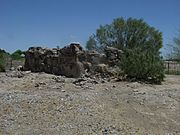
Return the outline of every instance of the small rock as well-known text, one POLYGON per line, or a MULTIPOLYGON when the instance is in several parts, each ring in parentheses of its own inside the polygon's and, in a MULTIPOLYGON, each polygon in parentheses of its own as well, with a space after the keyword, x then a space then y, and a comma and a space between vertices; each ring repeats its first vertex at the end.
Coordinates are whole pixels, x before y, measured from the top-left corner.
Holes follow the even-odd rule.
POLYGON ((68 98, 71 96, 68 94, 66 94, 65 97, 68 98))
POLYGON ((138 92, 138 89, 133 89, 133 92, 138 92))
POLYGON ((25 74, 27 74, 31 73, 31 71, 24 71, 25 74))
POLYGON ((109 133, 109 129, 106 129, 106 128, 101 132, 104 134, 108 134, 109 133))
POLYGON ((11 72, 12 71, 16 69, 13 67, 10 68, 11 72))
POLYGON ((60 87, 56 86, 51 87, 54 89, 60 89, 60 87))
POLYGON ((84 89, 89 89, 89 86, 84 86, 84 89))
POLYGON ((39 87, 40 85, 37 83, 35 83, 35 87, 39 87))
POLYGON ((39 85, 46 85, 46 83, 44 82, 39 82, 39 85))
POLYGON ((137 88, 140 86, 140 83, 136 82, 132 83, 126 85, 128 86, 126 87, 137 88))
POLYGON ((91 82, 94 84, 99 84, 99 82, 95 80, 91 82))
POLYGON ((39 87, 37 88, 41 90, 42 88, 43 87, 39 87))
POLYGON ((62 77, 58 77, 56 76, 51 79, 53 79, 58 83, 64 83, 65 81, 66 80, 62 77))
POLYGON ((61 92, 65 92, 64 88, 63 90, 62 88, 61 92))
POLYGON ((105 80, 102 80, 101 83, 105 83, 105 80))
POLYGON ((1 82, 1 83, 5 83, 2 79, 1 82))
POLYGON ((19 71, 23 70, 23 66, 19 65, 19 66, 15 69, 19 71))
POLYGON ((146 93, 147 92, 142 92, 142 95, 145 95, 146 93))

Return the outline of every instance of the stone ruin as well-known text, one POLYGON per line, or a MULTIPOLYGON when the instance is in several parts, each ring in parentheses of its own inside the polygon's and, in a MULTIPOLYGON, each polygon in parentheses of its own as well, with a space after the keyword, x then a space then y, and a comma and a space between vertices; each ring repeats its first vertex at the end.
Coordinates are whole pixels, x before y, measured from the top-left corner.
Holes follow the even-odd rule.
POLYGON ((25 63, 23 69, 25 70, 29 70, 33 72, 44 72, 53 74, 58 75, 63 75, 67 77, 76 77, 74 78, 80 77, 86 72, 84 71, 91 72, 96 71, 101 72, 105 72, 105 68, 108 66, 112 66, 116 65, 119 61, 122 53, 123 52, 119 50, 111 47, 106 47, 104 51, 105 53, 106 54, 101 54, 95 51, 86 51, 78 44, 73 43, 61 49, 58 48, 50 49, 39 47, 31 47, 26 51, 25 56, 25 63))

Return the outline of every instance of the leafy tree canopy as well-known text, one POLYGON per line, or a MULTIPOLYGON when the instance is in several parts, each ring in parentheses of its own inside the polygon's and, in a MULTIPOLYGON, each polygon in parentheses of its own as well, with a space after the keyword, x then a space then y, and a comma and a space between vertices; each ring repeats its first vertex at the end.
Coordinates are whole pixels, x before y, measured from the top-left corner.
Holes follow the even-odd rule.
MULTIPOLYGON (((126 20, 123 18, 117 18, 116 20, 115 18, 111 24, 101 25, 100 26, 96 31, 96 33, 93 37, 92 35, 87 42, 88 43, 93 41, 91 48, 98 48, 102 49, 107 46, 110 46, 115 47, 122 50, 129 48, 130 49, 136 48, 136 47, 148 50, 150 48, 158 52, 159 50, 162 46, 162 33, 157 30, 155 30, 155 28, 150 26, 141 19, 137 19, 129 18, 126 20)), ((87 44, 86 47, 87 49, 91 49, 89 46, 89 44, 87 44)))
POLYGON ((109 46, 117 48, 123 50, 124 52, 121 63, 121 68, 127 76, 127 77, 134 78, 138 80, 142 80, 154 82, 159 83, 163 80, 164 76, 164 68, 162 60, 160 56, 160 48, 162 48, 162 33, 157 30, 149 25, 141 19, 137 19, 129 18, 127 20, 121 17, 121 18, 114 19, 112 23, 111 24, 101 25, 100 26, 96 31, 95 35, 90 37, 88 41, 87 40, 86 48, 90 50, 95 48, 96 50, 101 51, 107 46, 109 46))

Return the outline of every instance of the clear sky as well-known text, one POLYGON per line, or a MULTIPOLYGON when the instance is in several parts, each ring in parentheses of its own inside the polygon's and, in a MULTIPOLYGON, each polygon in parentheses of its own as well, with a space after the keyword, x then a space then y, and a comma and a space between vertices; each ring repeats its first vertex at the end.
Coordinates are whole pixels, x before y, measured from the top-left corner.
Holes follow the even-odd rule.
MULTIPOLYGON (((84 46, 90 35, 98 28, 100 24, 110 24, 112 20, 118 17, 124 17, 143 18, 145 22, 159 30, 163 33, 163 37, 164 45, 170 42, 176 33, 176 29, 180 28, 180 0, 0 0, 0 47, 7 51, 12 52, 18 49, 26 50, 31 46, 46 46, 51 48, 58 46, 62 47, 72 42, 80 42, 84 46)), ((161 50, 164 52, 165 48, 161 50)))

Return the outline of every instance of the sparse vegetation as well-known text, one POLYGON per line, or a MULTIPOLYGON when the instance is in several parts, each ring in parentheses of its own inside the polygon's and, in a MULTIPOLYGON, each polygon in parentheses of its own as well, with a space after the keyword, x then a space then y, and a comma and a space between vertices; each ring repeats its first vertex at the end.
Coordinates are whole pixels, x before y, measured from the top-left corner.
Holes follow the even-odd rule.
POLYGON ((12 61, 23 61, 24 60, 24 56, 21 56, 25 53, 23 51, 19 50, 15 51, 14 53, 10 54, 4 50, 2 49, 0 49, 0 72, 5 72, 6 69, 8 64, 11 62, 12 64, 12 61))

